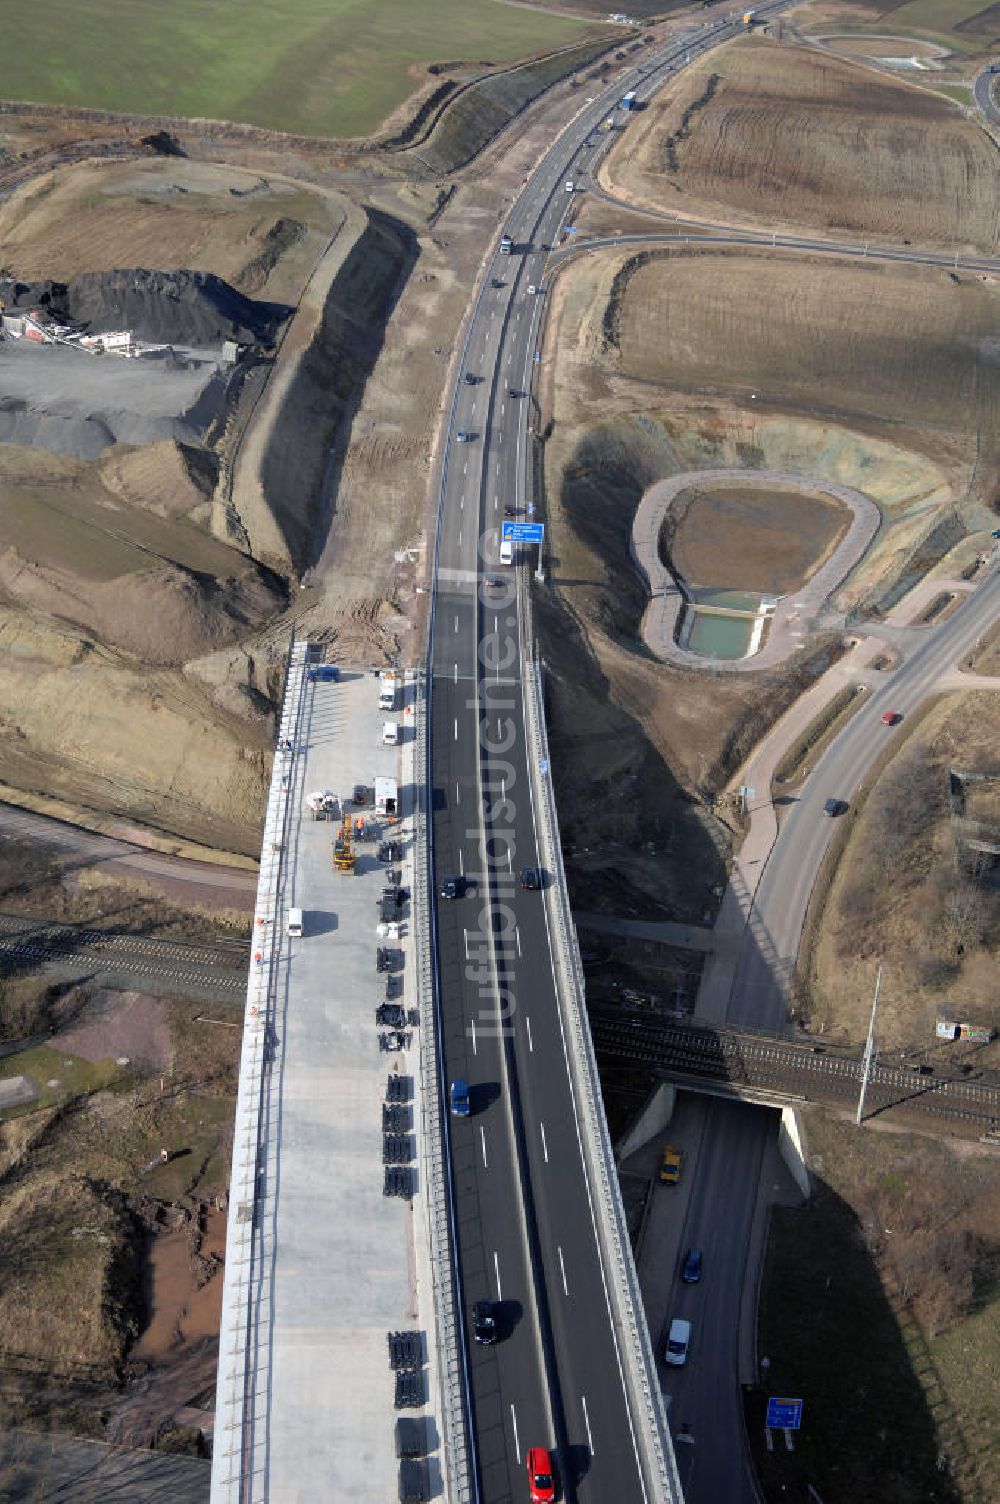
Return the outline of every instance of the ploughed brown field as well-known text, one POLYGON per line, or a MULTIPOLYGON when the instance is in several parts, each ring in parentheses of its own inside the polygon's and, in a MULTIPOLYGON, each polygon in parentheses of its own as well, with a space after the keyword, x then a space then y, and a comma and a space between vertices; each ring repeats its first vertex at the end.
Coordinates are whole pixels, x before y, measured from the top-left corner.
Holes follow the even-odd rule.
POLYGON ((918 84, 901 81, 848 59, 752 36, 713 53, 685 70, 675 86, 630 124, 607 172, 612 186, 651 205, 684 213, 778 226, 793 225, 913 244, 967 247, 992 255, 1000 242, 1000 162, 988 136, 947 99, 918 84))

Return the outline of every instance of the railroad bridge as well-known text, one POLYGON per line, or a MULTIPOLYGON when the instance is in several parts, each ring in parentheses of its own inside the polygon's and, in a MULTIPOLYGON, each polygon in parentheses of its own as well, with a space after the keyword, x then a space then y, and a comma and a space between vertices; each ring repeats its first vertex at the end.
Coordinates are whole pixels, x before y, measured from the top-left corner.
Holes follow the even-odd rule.
MULTIPOLYGON (((690 1023, 597 1009, 591 1011, 591 1032, 602 1076, 609 1084, 626 1074, 645 1073, 694 1091, 778 1107, 821 1101, 841 1105, 857 1103, 862 1081, 862 1051, 811 1040, 804 1041, 741 1029, 699 1027, 690 1023)), ((866 1117, 890 1110, 982 1127, 984 1132, 995 1132, 1000 1124, 1000 1075, 979 1068, 973 1052, 961 1062, 946 1065, 897 1055, 873 1059, 866 1100, 866 1117)))

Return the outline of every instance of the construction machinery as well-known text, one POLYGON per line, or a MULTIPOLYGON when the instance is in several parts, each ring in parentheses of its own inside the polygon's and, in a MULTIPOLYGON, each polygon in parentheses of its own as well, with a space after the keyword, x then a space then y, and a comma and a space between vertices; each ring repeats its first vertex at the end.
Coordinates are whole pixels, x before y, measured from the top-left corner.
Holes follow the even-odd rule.
POLYGON ((336 871, 344 873, 353 874, 355 869, 355 856, 353 840, 353 818, 345 813, 342 817, 339 833, 334 843, 333 852, 333 864, 336 871))

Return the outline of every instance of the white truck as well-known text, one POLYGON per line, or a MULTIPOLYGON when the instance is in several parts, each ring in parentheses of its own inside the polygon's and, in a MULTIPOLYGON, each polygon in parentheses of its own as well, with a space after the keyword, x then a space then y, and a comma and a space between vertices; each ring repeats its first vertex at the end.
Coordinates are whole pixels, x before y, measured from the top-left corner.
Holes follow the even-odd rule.
POLYGON ((399 692, 401 687, 400 674, 393 672, 381 672, 379 676, 379 695, 378 708, 383 711, 393 711, 397 708, 399 692))

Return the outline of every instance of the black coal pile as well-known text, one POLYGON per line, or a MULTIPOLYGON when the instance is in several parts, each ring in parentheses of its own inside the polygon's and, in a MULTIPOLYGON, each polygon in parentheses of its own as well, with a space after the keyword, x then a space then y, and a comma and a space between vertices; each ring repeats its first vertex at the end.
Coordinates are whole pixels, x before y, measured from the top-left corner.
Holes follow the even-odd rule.
POLYGON ((90 333, 128 329, 140 339, 155 343, 216 347, 227 338, 254 347, 272 347, 280 329, 292 311, 288 306, 247 298, 222 279, 209 273, 188 270, 156 271, 140 268, 83 274, 68 284, 46 281, 27 283, 0 276, 0 296, 8 310, 44 309, 56 320, 90 333))

